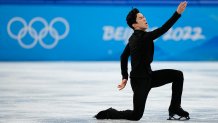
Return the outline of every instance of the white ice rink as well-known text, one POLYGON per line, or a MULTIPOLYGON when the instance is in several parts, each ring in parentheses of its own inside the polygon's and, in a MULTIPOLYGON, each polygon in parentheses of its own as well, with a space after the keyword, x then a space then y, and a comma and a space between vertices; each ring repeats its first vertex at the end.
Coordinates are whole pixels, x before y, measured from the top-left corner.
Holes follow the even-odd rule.
MULTIPOLYGON (((117 85, 121 81, 120 66, 119 62, 0 62, 0 123, 112 123, 130 123, 130 121, 124 120, 97 120, 92 118, 98 111, 112 107, 121 110, 132 109, 132 91, 129 82, 124 90, 118 92, 117 85)), ((152 65, 153 70, 168 68, 183 70, 185 80, 184 85, 182 102, 182 106, 185 110, 189 111, 191 119, 188 121, 183 121, 188 123, 197 123, 201 122, 218 123, 218 62, 154 62, 152 65)), ((155 122, 159 123, 166 122, 172 123, 177 121, 168 121, 168 110, 167 112, 171 97, 171 84, 170 84, 151 90, 148 97, 143 118, 136 123, 155 122)))

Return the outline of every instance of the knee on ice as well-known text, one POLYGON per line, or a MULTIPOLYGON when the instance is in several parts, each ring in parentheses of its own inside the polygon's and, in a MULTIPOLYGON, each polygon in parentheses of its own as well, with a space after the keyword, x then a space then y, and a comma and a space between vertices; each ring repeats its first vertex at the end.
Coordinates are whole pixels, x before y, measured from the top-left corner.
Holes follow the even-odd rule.
POLYGON ((134 116, 132 120, 134 121, 138 121, 142 118, 143 114, 142 115, 138 115, 134 116))

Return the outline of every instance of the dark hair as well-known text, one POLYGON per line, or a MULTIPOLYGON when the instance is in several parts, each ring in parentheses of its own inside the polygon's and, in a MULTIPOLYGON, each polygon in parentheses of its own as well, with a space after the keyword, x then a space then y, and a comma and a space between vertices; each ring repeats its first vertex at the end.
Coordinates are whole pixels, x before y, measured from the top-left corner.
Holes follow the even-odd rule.
POLYGON ((126 18, 126 19, 128 26, 132 28, 133 29, 135 28, 131 25, 135 23, 136 23, 136 19, 137 15, 139 12, 140 11, 136 8, 133 8, 128 14, 126 18))

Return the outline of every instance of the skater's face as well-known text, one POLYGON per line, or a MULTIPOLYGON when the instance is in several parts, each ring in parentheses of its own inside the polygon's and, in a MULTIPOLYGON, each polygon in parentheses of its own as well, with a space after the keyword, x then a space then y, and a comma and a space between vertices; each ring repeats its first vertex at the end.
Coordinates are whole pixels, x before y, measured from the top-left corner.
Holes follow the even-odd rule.
POLYGON ((133 24, 134 29, 137 30, 145 30, 149 27, 148 26, 146 19, 143 15, 142 13, 137 13, 136 21, 137 22, 133 24))

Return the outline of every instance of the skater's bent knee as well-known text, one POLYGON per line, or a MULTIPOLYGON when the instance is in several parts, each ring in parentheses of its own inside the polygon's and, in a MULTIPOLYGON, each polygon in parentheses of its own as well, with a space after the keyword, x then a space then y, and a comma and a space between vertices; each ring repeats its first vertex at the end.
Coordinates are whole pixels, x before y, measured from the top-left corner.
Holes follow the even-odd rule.
POLYGON ((178 70, 177 73, 178 79, 184 80, 182 79, 184 79, 183 74, 183 72, 178 70))

